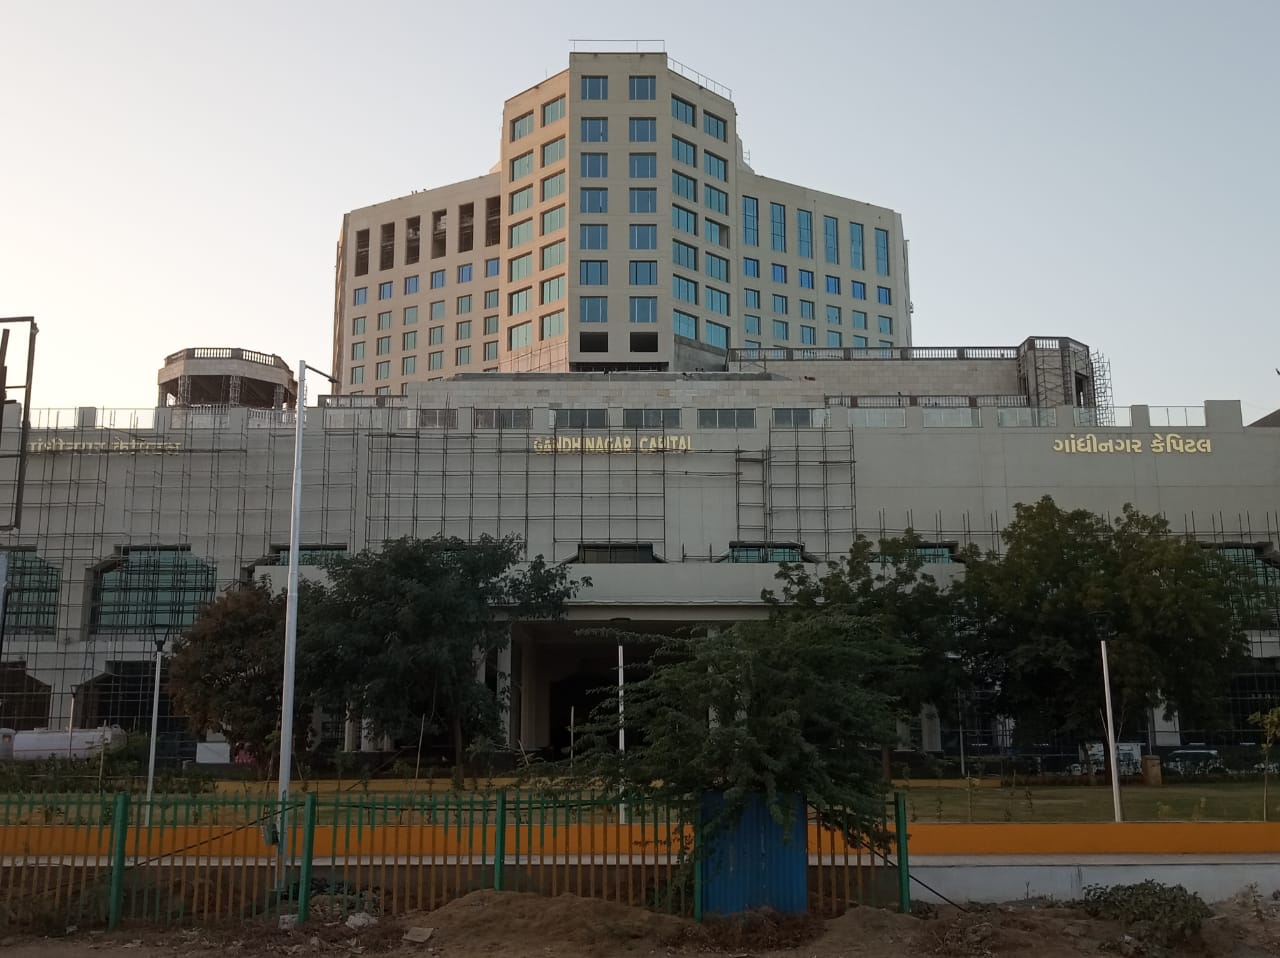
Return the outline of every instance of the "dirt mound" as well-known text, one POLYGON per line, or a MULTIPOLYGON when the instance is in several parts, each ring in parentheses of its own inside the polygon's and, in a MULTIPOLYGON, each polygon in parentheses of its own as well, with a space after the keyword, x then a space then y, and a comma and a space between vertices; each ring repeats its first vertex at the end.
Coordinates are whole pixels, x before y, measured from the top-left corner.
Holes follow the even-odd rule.
POLYGON ((451 946, 463 946, 470 950, 491 949, 496 953, 513 942, 526 942, 540 952, 558 946, 572 946, 574 955, 609 956, 635 951, 645 953, 697 931, 697 926, 686 920, 613 902, 584 898, 566 894, 552 899, 532 894, 483 890, 459 898, 421 918, 421 922, 437 929, 435 937, 447 955, 451 946))
POLYGON ((826 923, 826 935, 832 939, 852 941, 871 939, 882 941, 897 942, 910 940, 920 933, 924 923, 919 918, 880 908, 864 906, 850 908, 845 914, 826 923))

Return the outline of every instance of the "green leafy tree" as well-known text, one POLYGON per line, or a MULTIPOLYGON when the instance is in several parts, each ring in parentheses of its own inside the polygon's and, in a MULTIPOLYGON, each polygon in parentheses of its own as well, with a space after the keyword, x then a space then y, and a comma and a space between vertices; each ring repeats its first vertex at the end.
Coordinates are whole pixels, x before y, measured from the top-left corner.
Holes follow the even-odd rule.
POLYGON ((1032 505, 1017 504, 1013 521, 1003 530, 1004 554, 967 555, 965 576, 954 588, 964 623, 962 642, 975 682, 987 684, 999 713, 1014 719, 1017 740, 1036 743, 1059 735, 1081 741, 1105 738, 1099 640, 1107 638, 1117 731, 1144 711, 1160 707, 1203 722, 1218 714, 1230 677, 1247 655, 1247 644, 1233 609, 1233 573, 1219 556, 1187 539, 1172 535, 1164 518, 1145 515, 1127 505, 1114 525, 1086 510, 1063 510, 1046 496, 1032 505))
MULTIPOLYGON (((907 719, 927 704, 950 701, 965 681, 965 672, 956 653, 956 617, 951 597, 927 571, 923 557, 927 543, 910 529, 901 537, 880 539, 876 545, 859 536, 847 554, 815 574, 802 564, 784 564, 777 575, 782 584, 777 593, 766 591, 762 597, 780 614, 828 614, 875 621, 884 634, 909 653, 911 661, 908 667, 897 661, 873 677, 877 687, 889 692, 896 704, 899 718, 907 719)), ((891 738, 880 739, 885 778, 889 777, 889 751, 896 740, 896 728, 891 738)))
POLYGON ((1280 707, 1276 707, 1264 712, 1255 712, 1249 718, 1249 723, 1259 727, 1262 733, 1263 777, 1262 821, 1268 821, 1269 780, 1271 771, 1271 756, 1275 744, 1280 741, 1280 707))
POLYGON ((477 674, 477 665, 508 643, 510 621, 561 618, 566 604, 589 579, 572 580, 565 566, 547 564, 540 556, 523 564, 523 542, 517 535, 499 539, 485 536, 472 544, 456 538, 398 539, 378 551, 366 550, 328 568, 329 581, 302 604, 304 623, 299 667, 317 691, 324 708, 336 714, 351 714, 370 724, 374 732, 402 741, 417 739, 423 726, 432 734, 449 734, 454 749, 454 781, 460 785, 467 741, 497 739, 500 704, 477 674))
MULTIPOLYGON (((204 610, 187 632, 177 639, 169 659, 171 693, 178 713, 186 715, 197 732, 209 730, 221 733, 237 748, 248 752, 262 770, 268 769, 278 743, 283 671, 285 595, 272 593, 267 584, 259 582, 222 593, 204 610)), ((300 690, 295 726, 303 736, 308 725, 304 718, 311 708, 305 690, 300 690)))
MULTIPOLYGON (((713 835, 739 818, 750 796, 763 796, 775 820, 784 824, 794 812, 794 796, 803 796, 822 821, 852 837, 878 833, 883 815, 886 785, 871 746, 888 739, 895 727, 897 704, 893 694, 874 679, 908 663, 910 652, 874 617, 855 617, 836 609, 782 607, 768 621, 740 623, 718 631, 663 638, 655 655, 626 681, 619 710, 619 691, 613 688, 591 716, 573 772, 581 782, 676 802, 716 791, 725 799, 714 819, 703 823, 704 835, 713 835), (617 749, 619 731, 626 732, 626 751, 617 749)), ((643 637, 608 632, 611 641, 634 642, 643 637)))

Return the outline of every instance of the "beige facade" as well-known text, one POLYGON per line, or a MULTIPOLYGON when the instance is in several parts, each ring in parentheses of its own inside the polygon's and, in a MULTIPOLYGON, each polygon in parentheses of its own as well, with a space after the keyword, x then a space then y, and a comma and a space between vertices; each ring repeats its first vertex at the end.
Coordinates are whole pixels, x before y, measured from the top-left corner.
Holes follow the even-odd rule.
POLYGON ((340 234, 335 297, 334 366, 344 394, 402 394, 410 385, 462 372, 724 369, 730 348, 809 347, 890 348, 912 345, 907 252, 900 216, 892 210, 759 176, 744 159, 731 92, 658 53, 572 53, 568 69, 510 98, 503 106, 501 143, 495 172, 477 179, 416 193, 346 214, 340 234))

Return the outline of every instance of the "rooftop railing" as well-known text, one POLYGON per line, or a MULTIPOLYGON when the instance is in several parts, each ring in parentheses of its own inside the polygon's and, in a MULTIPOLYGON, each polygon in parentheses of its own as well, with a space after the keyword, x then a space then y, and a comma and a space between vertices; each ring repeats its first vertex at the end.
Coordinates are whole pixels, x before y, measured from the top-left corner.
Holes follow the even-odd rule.
POLYGON ((165 359, 166 364, 183 360, 239 360, 272 367, 292 372, 287 363, 279 356, 246 349, 225 347, 197 347, 184 349, 168 355, 165 359))

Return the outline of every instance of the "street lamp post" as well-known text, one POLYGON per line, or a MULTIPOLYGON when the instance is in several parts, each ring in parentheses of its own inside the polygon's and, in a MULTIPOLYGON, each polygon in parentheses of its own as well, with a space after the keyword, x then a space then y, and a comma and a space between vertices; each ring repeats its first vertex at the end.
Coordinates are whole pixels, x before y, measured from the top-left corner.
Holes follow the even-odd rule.
MULTIPOLYGON (((146 798, 146 820, 149 827, 151 822, 158 735, 158 721, 163 653, 171 628, 171 625, 164 635, 154 637, 156 651, 149 753, 146 798)), ((105 742, 102 747, 106 748, 105 742)))
POLYGON ((295 407, 294 461, 291 492, 291 514, 286 605, 285 642, 280 730, 279 779, 279 826, 277 838, 277 876, 283 889, 285 885, 286 844, 288 833, 288 803, 291 773, 295 675, 297 636, 297 594, 298 590, 302 487, 303 441, 306 401, 306 372, 312 370, 336 385, 337 381, 328 374, 311 367, 303 359, 298 366, 298 389, 295 407))
POLYGON ((1094 613, 1094 620, 1102 637, 1100 641, 1105 709, 1105 726, 1113 802, 1114 821, 1118 823, 1123 821, 1118 772, 1117 741, 1114 722, 1107 642, 1107 637, 1111 634, 1110 619, 1106 613, 1094 613))

